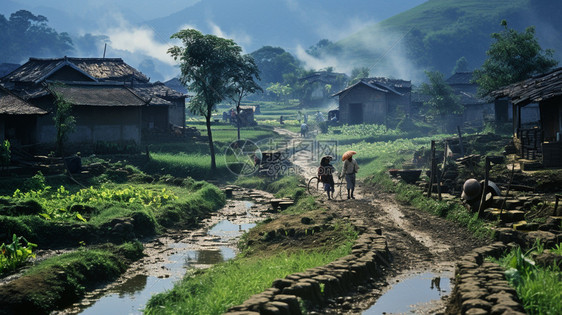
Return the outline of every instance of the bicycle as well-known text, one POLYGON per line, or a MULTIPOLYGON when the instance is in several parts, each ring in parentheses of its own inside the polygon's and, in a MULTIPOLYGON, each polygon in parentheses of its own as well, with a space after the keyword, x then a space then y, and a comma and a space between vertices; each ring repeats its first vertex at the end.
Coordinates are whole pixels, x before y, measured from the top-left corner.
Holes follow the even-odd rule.
MULTIPOLYGON (((317 197, 325 195, 324 186, 317 175, 308 180, 307 189, 308 193, 313 196, 317 197)), ((333 199, 338 199, 342 200, 343 196, 342 192, 344 184, 344 180, 336 176, 336 180, 334 183, 335 185, 334 189, 333 199)))

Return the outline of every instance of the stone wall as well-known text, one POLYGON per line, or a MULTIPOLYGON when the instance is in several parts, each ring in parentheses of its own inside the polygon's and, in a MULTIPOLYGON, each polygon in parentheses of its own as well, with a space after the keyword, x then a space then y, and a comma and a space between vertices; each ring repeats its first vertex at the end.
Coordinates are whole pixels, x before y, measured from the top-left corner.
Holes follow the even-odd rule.
POLYGON ((446 313, 451 314, 525 314, 524 309, 520 301, 514 288, 510 286, 504 275, 504 269, 498 264, 483 260, 489 256, 499 258, 508 247, 502 242, 496 242, 491 245, 475 249, 466 255, 456 264, 455 279, 455 284, 446 313))
POLYGON ((389 266, 390 255, 385 238, 380 229, 369 228, 356 221, 355 225, 363 232, 352 247, 352 253, 335 261, 323 266, 309 269, 303 272, 289 275, 282 279, 278 279, 273 282, 272 287, 251 297, 242 304, 230 308, 226 314, 250 315, 265 314, 301 314, 299 299, 317 306, 325 305, 327 299, 343 295, 349 291, 355 286, 364 283, 370 279, 382 276, 382 268, 389 266))

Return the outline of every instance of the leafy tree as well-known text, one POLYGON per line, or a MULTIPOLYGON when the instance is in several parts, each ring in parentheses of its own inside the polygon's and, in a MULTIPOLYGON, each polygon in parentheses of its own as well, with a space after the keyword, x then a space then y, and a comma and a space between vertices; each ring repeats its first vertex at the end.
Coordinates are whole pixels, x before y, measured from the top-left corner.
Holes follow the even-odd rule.
POLYGON ((559 63, 552 58, 553 54, 553 50, 549 49, 543 51, 538 42, 535 36, 535 28, 532 26, 528 27, 521 33, 507 27, 507 22, 503 19, 501 24, 505 29, 499 33, 492 33, 491 36, 496 41, 492 44, 487 52, 488 58, 483 64, 481 69, 475 71, 475 80, 479 85, 481 95, 485 95, 503 86, 524 80, 534 75, 546 72, 559 63))
MULTIPOLYGON (((251 94, 258 92, 262 92, 263 90, 255 80, 260 80, 259 69, 258 69, 252 56, 247 54, 239 57, 237 61, 237 66, 230 87, 232 91, 231 93, 231 99, 236 106, 237 113, 237 117, 239 117, 240 111, 240 105, 243 98, 251 94)), ((240 119, 237 119, 237 132, 238 140, 240 140, 240 119)))
POLYGON ((289 97, 293 91, 293 90, 290 85, 284 85, 280 83, 272 83, 267 89, 267 91, 272 93, 276 95, 278 98, 283 99, 285 103, 288 103, 289 97))
POLYGON ((55 96, 55 102, 56 110, 55 114, 53 118, 55 124, 56 132, 56 144, 57 152, 60 156, 64 156, 64 144, 68 138, 69 134, 74 130, 75 126, 75 117, 71 115, 72 109, 72 104, 64 99, 61 94, 57 93, 54 89, 51 89, 55 96))
POLYGON ((284 83, 284 75, 297 72, 300 70, 299 61, 292 55, 279 47, 265 46, 251 53, 260 72, 261 76, 261 87, 268 86, 272 83, 284 83))
POLYGON ((458 114, 462 113, 463 109, 462 105, 460 103, 460 97, 456 95, 453 90, 445 81, 443 74, 439 72, 425 71, 426 74, 429 80, 429 83, 422 83, 420 87, 420 92, 430 96, 430 99, 423 104, 427 107, 428 113, 439 116, 444 121, 446 115, 451 114, 458 114))
POLYGON ((184 29, 170 36, 182 41, 184 47, 174 46, 167 50, 175 60, 180 60, 180 66, 181 72, 180 81, 195 93, 190 102, 189 109, 194 113, 205 117, 211 158, 211 171, 216 171, 215 153, 211 128, 211 121, 212 113, 218 103, 230 97, 233 92, 232 83, 239 81, 239 67, 242 49, 233 40, 221 38, 213 35, 204 35, 195 29, 184 29))
POLYGON ((350 86, 360 81, 361 79, 369 77, 369 68, 367 67, 360 67, 356 68, 353 68, 351 74, 351 79, 348 84, 348 86, 350 86))
POLYGON ((0 14, 0 43, 0 61, 18 63, 23 59, 30 56, 39 56, 65 55, 72 51, 73 47, 71 37, 66 33, 58 33, 52 28, 47 25, 48 19, 41 15, 35 15, 23 9, 11 14, 9 20, 0 14))
POLYGON ((463 72, 467 72, 469 71, 467 59, 463 56, 457 60, 454 68, 453 69, 452 74, 463 72))

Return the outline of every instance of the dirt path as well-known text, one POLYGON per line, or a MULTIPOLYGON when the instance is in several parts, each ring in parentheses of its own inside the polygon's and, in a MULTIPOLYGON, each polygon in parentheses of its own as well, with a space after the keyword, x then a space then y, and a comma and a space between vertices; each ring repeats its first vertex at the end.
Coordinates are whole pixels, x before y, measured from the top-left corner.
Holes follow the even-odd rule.
MULTIPOLYGON (((323 205, 341 213, 345 217, 361 218, 366 224, 382 228, 383 233, 386 237, 393 259, 391 266, 386 273, 386 279, 371 282, 350 296, 335 301, 318 313, 327 314, 361 314, 377 301, 379 297, 395 283, 399 282, 410 275, 428 271, 435 273, 445 271, 454 272, 454 264, 457 259, 472 249, 483 245, 484 241, 476 239, 465 229, 457 224, 416 209, 401 204, 395 200, 394 195, 375 190, 373 187, 365 185, 362 181, 358 181, 355 193, 356 199, 341 201, 330 201, 324 196, 320 197, 320 201, 323 205)), ((442 313, 445 307, 444 296, 442 300, 421 306, 413 311, 417 314, 435 314, 442 313)), ((312 177, 317 166, 311 164, 309 159, 303 158, 304 154, 297 154, 292 162, 302 169, 306 178, 312 177)), ((275 130, 282 134, 292 136, 295 140, 299 139, 297 134, 284 130, 275 130)), ((358 149, 358 155, 362 154, 358 149)))

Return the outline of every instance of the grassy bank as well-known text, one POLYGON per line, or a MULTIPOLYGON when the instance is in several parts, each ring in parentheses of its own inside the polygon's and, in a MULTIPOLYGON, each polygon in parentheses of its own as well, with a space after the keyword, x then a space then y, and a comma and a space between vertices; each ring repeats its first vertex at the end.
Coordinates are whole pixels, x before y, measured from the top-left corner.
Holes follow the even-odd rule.
POLYGON ((482 238, 493 238, 493 233, 490 223, 485 222, 477 217, 477 213, 472 213, 459 203, 450 201, 440 201, 431 198, 427 198, 417 187, 401 182, 395 183, 389 177, 386 172, 380 172, 368 179, 368 182, 380 189, 396 194, 396 199, 401 202, 411 205, 420 210, 422 210, 458 223, 467 228, 476 236, 482 238))
POLYGON ((261 292, 271 286, 273 280, 284 277, 289 274, 303 271, 309 268, 323 265, 348 254, 351 249, 351 242, 335 250, 325 252, 321 251, 292 253, 293 254, 282 253, 268 257, 253 257, 236 259, 216 266, 208 270, 188 275, 171 290, 165 293, 153 296, 147 306, 145 313, 150 314, 223 314, 229 307, 240 304, 252 295, 261 292))
POLYGON ((13 281, 0 287, 0 314, 47 314, 51 311, 68 305, 79 299, 86 290, 90 290, 97 285, 113 280, 126 270, 131 262, 142 257, 142 243, 128 243, 118 246, 108 244, 89 249, 81 248, 76 251, 47 259, 30 268, 24 275, 13 281))
POLYGON ((98 187, 83 188, 72 193, 63 186, 56 189, 47 186, 25 192, 16 190, 12 196, 0 197, 0 230, 8 236, 15 234, 37 244, 41 247, 58 246, 76 246, 80 243, 120 242, 156 233, 163 227, 185 226, 193 226, 212 211, 224 206, 225 196, 217 187, 211 184, 190 179, 177 179, 163 177, 160 182, 151 184, 105 184, 98 187), (166 184, 168 179, 174 185, 166 184))
MULTIPOLYGON (((506 269, 505 275, 510 283, 516 290, 519 297, 522 301, 526 312, 529 314, 562 314, 562 302, 561 298, 562 286, 562 272, 557 264, 545 266, 536 264, 532 258, 532 254, 539 255, 543 253, 544 249, 539 246, 525 253, 519 248, 514 249, 497 261, 506 269)), ((559 244, 555 249, 551 250, 552 253, 558 255, 558 260, 562 259, 562 248, 559 244)))
POLYGON ((215 266, 207 270, 190 273, 170 291, 154 296, 147 305, 146 313, 151 314, 220 314, 226 311, 229 307, 240 304, 251 296, 268 288, 275 279, 284 277, 289 274, 303 271, 309 268, 323 265, 350 253, 353 242, 357 237, 357 233, 349 223, 344 222, 316 205, 314 199, 305 195, 303 185, 296 176, 288 176, 274 182, 267 182, 261 177, 245 178, 238 183, 246 186, 261 187, 277 192, 278 197, 293 197, 297 203, 274 220, 267 220, 259 224, 243 237, 239 246, 244 250, 235 259, 215 266))

